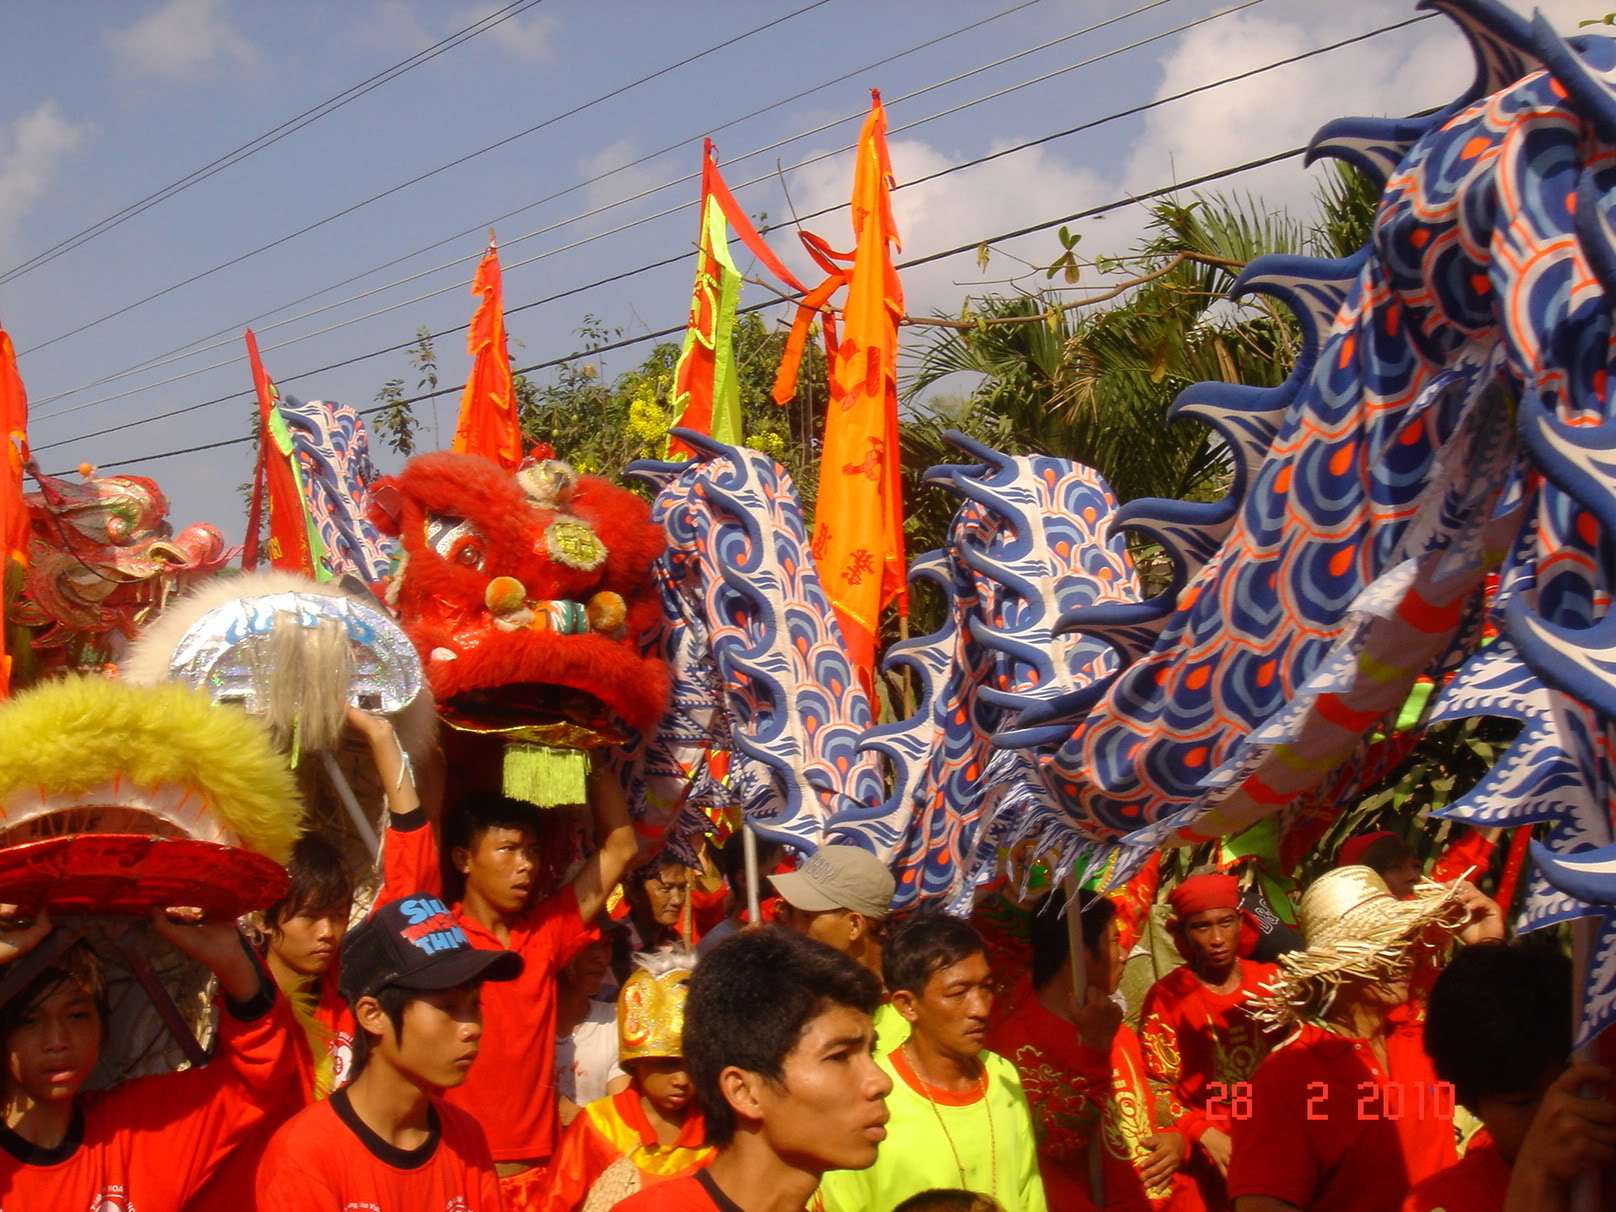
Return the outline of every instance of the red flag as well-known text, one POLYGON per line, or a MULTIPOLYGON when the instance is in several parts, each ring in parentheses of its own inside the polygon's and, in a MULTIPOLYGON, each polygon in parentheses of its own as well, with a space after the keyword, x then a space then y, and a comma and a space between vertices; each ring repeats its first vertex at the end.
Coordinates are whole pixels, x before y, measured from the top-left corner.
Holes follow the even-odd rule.
POLYGON ((264 369, 253 332, 249 329, 244 333, 259 404, 260 439, 254 491, 250 507, 243 566, 248 572, 257 568, 259 519, 267 491, 270 530, 269 561, 274 568, 323 579, 325 573, 319 557, 325 553, 312 527, 295 462, 291 436, 279 409, 279 391, 264 369))
POLYGON ((0 700, 9 694, 12 659, 7 651, 6 596, 4 589, 14 567, 19 570, 27 565, 30 519, 23 498, 23 471, 29 456, 27 437, 27 400, 11 339, 4 329, 0 327, 0 448, 0 530, 0 700))
POLYGON ((893 247, 901 247, 890 207, 892 172, 885 138, 886 122, 878 91, 872 91, 872 107, 858 141, 851 202, 856 248, 851 254, 833 252, 823 240, 805 233, 804 244, 830 276, 803 300, 775 389, 775 399, 790 398, 809 321, 841 284, 848 286, 840 338, 832 315, 824 315, 830 395, 823 443, 813 549, 827 593, 837 612, 852 661, 867 685, 872 681, 880 613, 896 599, 901 615, 907 610, 897 411, 897 328, 904 306, 901 286, 892 258, 893 247), (849 269, 838 268, 836 261, 851 261, 849 269))
POLYGON ((465 386, 452 450, 487 457, 508 470, 516 470, 523 458, 521 430, 517 415, 503 314, 501 278, 496 246, 491 233, 488 247, 474 277, 470 294, 482 297, 468 331, 467 351, 474 357, 474 366, 465 386))

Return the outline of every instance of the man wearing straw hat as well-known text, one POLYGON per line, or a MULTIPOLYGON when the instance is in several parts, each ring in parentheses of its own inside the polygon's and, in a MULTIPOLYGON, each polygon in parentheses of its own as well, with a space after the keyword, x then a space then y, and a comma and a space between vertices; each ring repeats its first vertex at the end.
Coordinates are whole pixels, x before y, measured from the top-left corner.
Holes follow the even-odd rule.
POLYGON ((1455 1161, 1451 1099, 1445 1099, 1417 1035, 1390 1027, 1391 1012, 1406 1002, 1417 964, 1436 961, 1471 919, 1469 885, 1421 882, 1407 900, 1396 899, 1379 876, 1368 867, 1350 866, 1325 873, 1303 894, 1298 915, 1307 947, 1279 957, 1279 974, 1252 1004, 1256 1018, 1293 1031, 1258 1068, 1252 1081, 1249 1107, 1235 1109, 1228 1190, 1236 1212, 1381 1212, 1399 1207, 1413 1185, 1455 1161))

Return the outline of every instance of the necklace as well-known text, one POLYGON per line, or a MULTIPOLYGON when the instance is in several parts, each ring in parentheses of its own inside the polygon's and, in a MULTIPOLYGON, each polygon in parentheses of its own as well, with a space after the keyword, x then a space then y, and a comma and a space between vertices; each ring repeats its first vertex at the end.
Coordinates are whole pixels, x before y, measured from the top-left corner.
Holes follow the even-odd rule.
MULTIPOLYGON (((967 1178, 966 1170, 952 1135, 931 1092, 930 1084, 922 1074, 907 1041, 901 1046, 904 1056, 911 1070, 915 1075, 950 1148, 959 1175, 961 1188, 969 1189, 971 1185, 967 1178)), ((996 1199, 997 1195, 997 1154, 996 1133, 990 1102, 987 1095, 987 1079, 985 1065, 983 1065, 979 1085, 981 1100, 987 1119, 990 1147, 990 1188, 987 1194, 996 1199)))

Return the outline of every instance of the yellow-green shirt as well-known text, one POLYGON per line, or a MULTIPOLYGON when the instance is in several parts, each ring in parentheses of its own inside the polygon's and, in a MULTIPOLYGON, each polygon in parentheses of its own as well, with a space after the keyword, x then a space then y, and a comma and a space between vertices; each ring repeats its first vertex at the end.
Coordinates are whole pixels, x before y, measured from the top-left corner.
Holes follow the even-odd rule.
POLYGON ((875 1165, 865 1170, 833 1171, 825 1175, 818 1193, 825 1212, 886 1212, 910 1196, 935 1188, 963 1189, 994 1197, 1006 1212, 1048 1212, 1035 1151, 1032 1117, 1017 1071, 1008 1060, 985 1050, 978 1055, 984 1069, 985 1088, 965 1095, 925 1085, 913 1071, 900 1047, 878 1054, 878 1062, 895 1083, 887 1101, 890 1117, 875 1165))

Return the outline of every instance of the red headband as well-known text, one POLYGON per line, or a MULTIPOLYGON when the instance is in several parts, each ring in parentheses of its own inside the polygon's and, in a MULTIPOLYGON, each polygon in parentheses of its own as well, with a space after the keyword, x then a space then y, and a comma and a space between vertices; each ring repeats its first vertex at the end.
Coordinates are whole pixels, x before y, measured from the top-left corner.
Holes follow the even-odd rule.
POLYGON ((1236 908, 1239 904, 1239 884, 1233 875, 1203 874, 1186 879, 1168 895, 1168 901, 1176 917, 1181 920, 1199 912, 1222 908, 1236 908))

